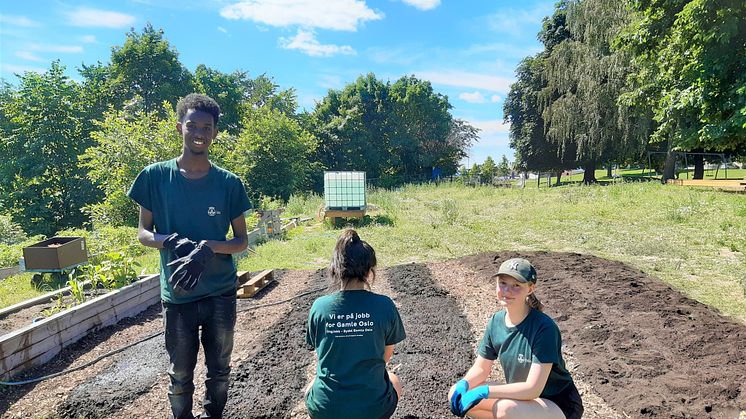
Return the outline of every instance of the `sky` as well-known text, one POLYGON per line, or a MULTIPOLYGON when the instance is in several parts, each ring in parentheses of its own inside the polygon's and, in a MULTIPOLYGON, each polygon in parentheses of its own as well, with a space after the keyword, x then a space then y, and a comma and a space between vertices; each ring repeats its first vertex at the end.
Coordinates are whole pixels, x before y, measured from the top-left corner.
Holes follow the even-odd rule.
POLYGON ((81 64, 109 63, 112 46, 121 46, 130 28, 140 32, 147 22, 164 31, 165 37, 178 53, 180 61, 192 72, 200 63, 223 72, 247 71, 252 78, 266 73, 282 88, 295 88, 301 109, 311 110, 331 89, 340 89, 371 71, 380 80, 393 82, 406 74, 431 81, 436 92, 446 95, 453 107, 450 113, 480 129, 480 139, 470 150, 464 164, 482 163, 488 155, 498 162, 504 154, 512 161, 515 153, 509 148, 508 125, 503 123, 503 102, 515 77, 515 68, 523 58, 541 51, 543 47, 536 37, 544 17, 552 13, 555 0, 167 0, 70 1, 49 0, 0 0, 0 78, 17 85, 17 74, 26 71, 46 72, 53 60, 60 60, 71 79, 82 80, 77 71, 81 64))

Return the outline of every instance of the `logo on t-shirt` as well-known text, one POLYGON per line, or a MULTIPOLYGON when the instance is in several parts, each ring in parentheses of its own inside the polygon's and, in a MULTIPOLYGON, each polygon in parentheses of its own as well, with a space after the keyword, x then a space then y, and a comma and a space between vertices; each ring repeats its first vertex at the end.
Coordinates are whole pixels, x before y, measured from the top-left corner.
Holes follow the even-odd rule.
POLYGON ((325 321, 325 332, 337 338, 361 337, 365 334, 373 332, 374 321, 371 319, 371 315, 366 312, 355 312, 351 313, 339 314, 329 313, 329 321, 325 321))
POLYGON ((213 217, 221 214, 221 211, 216 210, 215 207, 211 206, 210 206, 207 211, 208 216, 213 217))
POLYGON ((527 363, 531 360, 523 355, 525 354, 519 353, 517 357, 518 364, 519 363, 527 363))

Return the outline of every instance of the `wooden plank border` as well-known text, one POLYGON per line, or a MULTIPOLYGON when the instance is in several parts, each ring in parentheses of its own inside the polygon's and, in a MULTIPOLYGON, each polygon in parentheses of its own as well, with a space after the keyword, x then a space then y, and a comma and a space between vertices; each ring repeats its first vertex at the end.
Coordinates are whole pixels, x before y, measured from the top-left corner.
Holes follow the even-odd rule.
POLYGON ((135 315, 160 300, 160 279, 158 274, 154 274, 127 286, 111 292, 64 311, 38 322, 0 337, 0 378, 5 379, 17 374, 28 368, 45 363, 56 355, 65 347, 77 341, 92 331, 114 324, 123 318, 135 315))
POLYGON ((4 279, 10 276, 20 273, 20 267, 18 266, 12 266, 10 267, 0 268, 0 279, 4 279))

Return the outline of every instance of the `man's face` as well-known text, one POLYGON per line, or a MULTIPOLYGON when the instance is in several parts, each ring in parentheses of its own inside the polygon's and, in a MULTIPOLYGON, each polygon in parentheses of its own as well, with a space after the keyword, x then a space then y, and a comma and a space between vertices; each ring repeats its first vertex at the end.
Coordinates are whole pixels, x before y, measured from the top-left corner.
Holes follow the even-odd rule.
POLYGON ((213 116, 206 112, 189 108, 182 121, 177 123, 177 129, 182 136, 185 149, 190 151, 193 154, 205 154, 214 138, 216 137, 218 131, 215 126, 213 116))

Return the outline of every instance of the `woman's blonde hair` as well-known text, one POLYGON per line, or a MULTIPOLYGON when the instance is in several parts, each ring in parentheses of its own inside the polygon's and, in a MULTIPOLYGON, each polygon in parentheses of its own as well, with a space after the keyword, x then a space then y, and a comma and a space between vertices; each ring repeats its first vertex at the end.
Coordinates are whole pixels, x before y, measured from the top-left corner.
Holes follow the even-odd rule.
POLYGON ((544 307, 544 306, 536 296, 534 291, 532 293, 528 295, 526 301, 530 308, 540 311, 543 311, 544 307))

